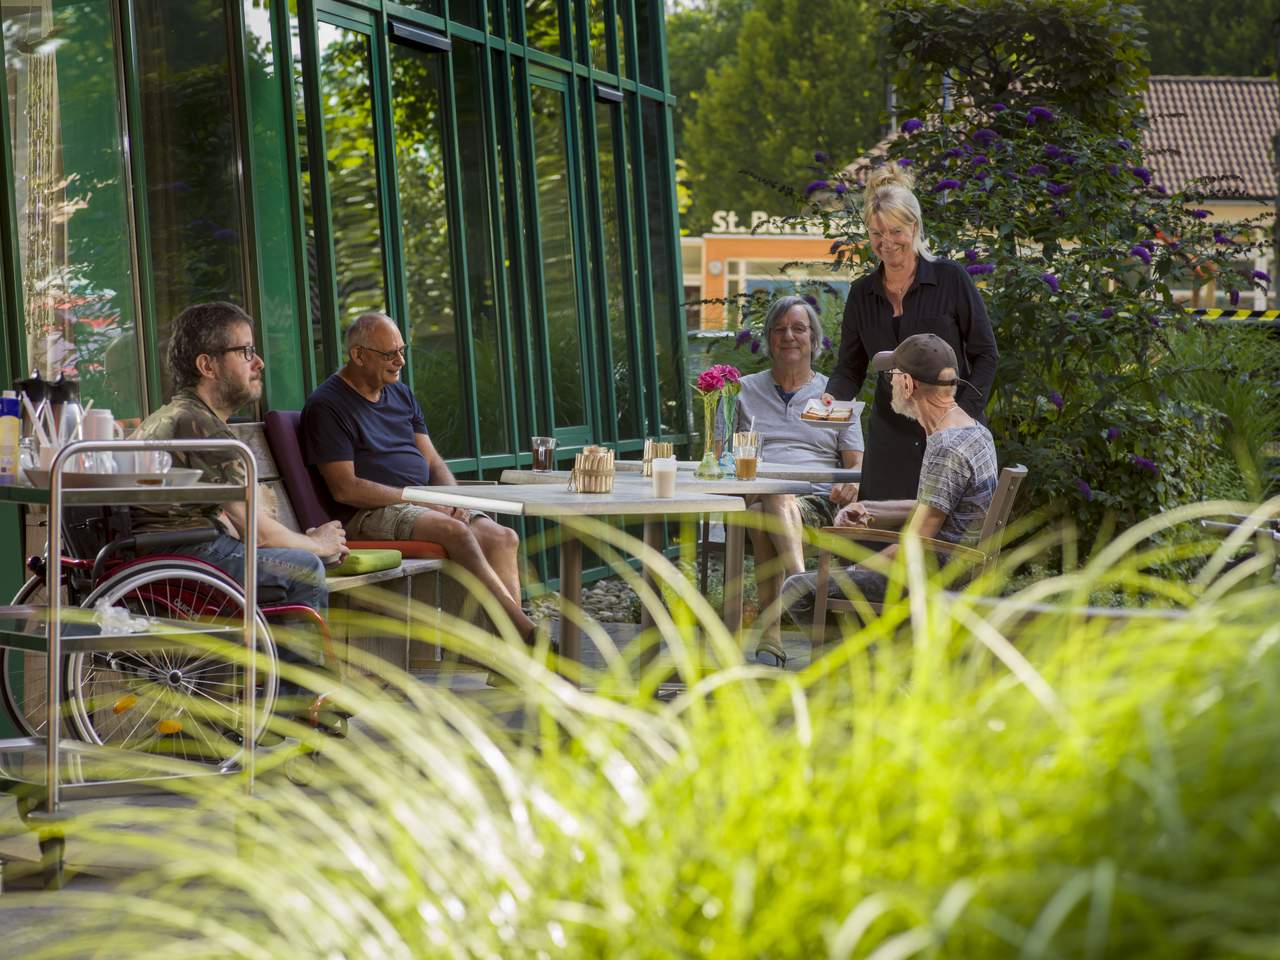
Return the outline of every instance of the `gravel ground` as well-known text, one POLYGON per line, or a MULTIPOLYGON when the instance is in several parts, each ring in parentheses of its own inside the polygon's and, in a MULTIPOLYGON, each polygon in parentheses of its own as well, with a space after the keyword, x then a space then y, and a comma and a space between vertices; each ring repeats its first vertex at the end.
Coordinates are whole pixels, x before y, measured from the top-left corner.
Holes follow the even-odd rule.
MULTIPOLYGON (((583 608, 592 618, 602 623, 640 623, 640 600, 634 592, 621 577, 608 577, 585 586, 583 590, 583 608)), ((531 600, 535 620, 559 620, 559 594, 551 593, 531 600)), ((723 578, 723 567, 719 558, 712 558, 708 581, 708 594, 714 606, 718 607, 721 601, 723 578)), ((752 560, 747 558, 747 587, 744 599, 744 611, 747 624, 754 620, 756 599, 752 560)), ((682 562, 677 565, 693 582, 697 583, 697 574, 691 565, 682 562)))

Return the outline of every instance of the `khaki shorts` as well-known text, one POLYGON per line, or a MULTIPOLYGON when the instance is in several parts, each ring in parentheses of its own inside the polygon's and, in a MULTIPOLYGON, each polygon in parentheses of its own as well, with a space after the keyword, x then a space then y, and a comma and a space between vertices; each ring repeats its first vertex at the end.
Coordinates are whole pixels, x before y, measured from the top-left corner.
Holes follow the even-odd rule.
POLYGON ((807 527, 820 528, 834 525, 834 518, 840 507, 831 501, 826 495, 805 495, 796 497, 796 503, 801 515, 803 524, 807 527))
MULTIPOLYGON (((415 504, 399 503, 384 507, 360 510, 348 522, 345 527, 348 538, 354 540, 412 540, 414 526, 421 516, 429 514, 441 514, 439 510, 415 504)), ((488 515, 478 511, 472 511, 471 522, 488 515)))

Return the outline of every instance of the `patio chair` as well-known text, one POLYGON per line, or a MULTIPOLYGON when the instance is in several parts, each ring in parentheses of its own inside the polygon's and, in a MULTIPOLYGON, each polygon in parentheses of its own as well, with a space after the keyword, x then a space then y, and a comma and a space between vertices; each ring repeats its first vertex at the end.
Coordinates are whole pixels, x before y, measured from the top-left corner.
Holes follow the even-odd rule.
MULTIPOLYGON (((977 547, 971 547, 930 538, 920 538, 924 547, 943 557, 959 559, 970 565, 974 574, 979 575, 994 566, 998 559, 1006 526, 1019 488, 1027 473, 1026 466, 1017 465, 1001 469, 996 489, 981 530, 977 547)), ((831 550, 824 545, 819 551, 811 645, 813 656, 817 656, 825 640, 826 616, 828 612, 855 612, 855 602, 845 599, 831 598, 827 595, 831 573, 831 550)), ((853 541, 890 544, 900 542, 902 531, 859 527, 825 527, 822 533, 853 541)), ((870 607, 877 615, 881 610, 881 604, 871 603, 870 607)))

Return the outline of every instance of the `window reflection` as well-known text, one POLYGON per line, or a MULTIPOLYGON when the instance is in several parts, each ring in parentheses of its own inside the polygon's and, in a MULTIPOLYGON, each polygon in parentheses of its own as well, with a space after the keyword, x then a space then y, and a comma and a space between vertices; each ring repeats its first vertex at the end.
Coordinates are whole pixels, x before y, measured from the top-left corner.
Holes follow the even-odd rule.
POLYGON ((445 170, 441 56, 399 44, 391 44, 392 103, 396 141, 396 161, 406 298, 408 308, 406 337, 410 345, 415 388, 436 447, 444 457, 471 456, 472 452, 455 310, 445 170))
POLYGON ((63 373, 81 380, 82 396, 112 410, 118 418, 137 418, 142 412, 128 213, 114 67, 116 54, 110 5, 104 0, 40 5, 0 1, 3 34, 20 263, 27 366, 51 378, 63 373))
POLYGON ((621 237, 621 215, 615 166, 614 135, 618 112, 618 106, 597 102, 595 108, 601 206, 604 240, 603 259, 608 328, 612 354, 612 368, 604 383, 612 383, 617 406, 619 439, 642 436, 636 425, 632 385, 637 369, 632 360, 628 332, 630 321, 630 298, 626 282, 628 275, 624 264, 621 237))
POLYGON ((475 371, 481 453, 501 453, 510 451, 508 391, 509 376, 506 371, 495 285, 489 194, 490 181, 486 138, 487 120, 485 107, 483 65, 480 52, 471 44, 457 43, 453 52, 457 118, 470 301, 472 347, 475 371))
POLYGON ((645 181, 639 202, 647 203, 648 212, 648 242, 660 405, 661 427, 663 433, 683 433, 687 425, 684 413, 684 379, 680 364, 676 330, 679 319, 673 294, 676 272, 673 244, 674 228, 668 179, 669 161, 665 138, 666 113, 663 104, 646 99, 642 101, 643 144, 645 181))
MULTIPOLYGON (((157 0, 138 0, 133 5, 137 38, 142 127, 147 184, 147 217, 154 288, 158 345, 167 343, 171 320, 189 305, 214 299, 246 305, 245 239, 237 161, 240 151, 232 105, 226 10, 221 0, 191 0, 177 5, 157 0)), ((167 366, 159 365, 165 396, 171 391, 167 366)))
POLYGON ((660 65, 661 52, 659 47, 661 31, 659 19, 662 15, 661 0, 634 0, 634 15, 639 82, 654 87, 660 87, 661 74, 660 65))
POLYGON ((541 262, 547 326, 547 347, 551 363, 555 427, 565 427, 586 424, 583 399, 581 347, 569 188, 565 96, 561 91, 534 84, 531 91, 541 262))
POLYGON ((602 70, 610 70, 606 36, 606 21, 607 9, 606 0, 589 0, 588 7, 588 40, 590 47, 590 63, 596 68, 602 70))
POLYGON ((293 108, 297 130, 296 139, 303 214, 307 300, 313 356, 317 369, 317 380, 322 380, 334 367, 338 357, 326 357, 324 346, 324 303, 319 282, 320 272, 317 231, 314 205, 308 119, 306 105, 305 69, 299 32, 299 18, 295 15, 290 15, 291 50, 293 65, 293 108))
POLYGON ((525 0, 525 24, 526 44, 542 51, 556 54, 560 54, 560 32, 558 14, 558 0, 525 0))
POLYGON ((337 320, 340 331, 365 312, 387 310, 375 131, 370 38, 361 32, 321 22, 317 26, 320 65, 319 76, 325 140, 335 278, 337 289, 337 320))

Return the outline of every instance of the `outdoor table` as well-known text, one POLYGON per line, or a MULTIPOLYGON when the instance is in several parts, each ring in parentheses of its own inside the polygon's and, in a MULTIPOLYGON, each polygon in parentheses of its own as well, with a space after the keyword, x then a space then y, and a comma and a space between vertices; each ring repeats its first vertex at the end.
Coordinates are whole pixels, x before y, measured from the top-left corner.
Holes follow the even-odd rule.
MULTIPOLYGON (((673 498, 653 498, 647 481, 643 484, 617 483, 610 494, 589 494, 568 492, 567 484, 539 483, 486 486, 409 486, 402 491, 405 502, 469 509, 510 515, 551 519, 560 522, 581 516, 638 516, 644 518, 644 544, 660 551, 662 529, 659 518, 665 515, 695 515, 712 512, 731 513, 747 509, 742 497, 678 490, 673 498)), ((744 531, 740 525, 726 525, 726 542, 724 623, 735 634, 741 626, 744 531)), ((560 551, 560 593, 566 605, 581 606, 582 546, 576 536, 562 536, 560 551)), ((564 658, 580 662, 581 655, 579 626, 568 616, 561 616, 560 651, 564 658)))
MULTIPOLYGON (((760 461, 757 466, 757 479, 787 480, 811 483, 860 483, 862 472, 860 468, 848 468, 813 466, 800 466, 760 461)), ((638 460, 619 461, 615 462, 615 471, 638 475, 643 470, 643 462, 638 460)), ((693 472, 700 461, 677 461, 677 481, 682 482, 681 474, 693 472)), ((810 494, 812 490, 804 490, 803 494, 810 494)))
MULTIPOLYGON (((760 495, 806 495, 812 492, 810 483, 793 480, 760 478, 742 481, 729 477, 718 480, 701 480, 678 472, 676 478, 676 490, 680 492, 737 496, 760 495)), ((562 484, 567 486, 571 471, 536 471, 521 469, 506 469, 501 475, 501 484, 562 484)), ((623 485, 647 488, 651 487, 651 479, 636 473, 627 473, 615 477, 615 489, 623 485)))

